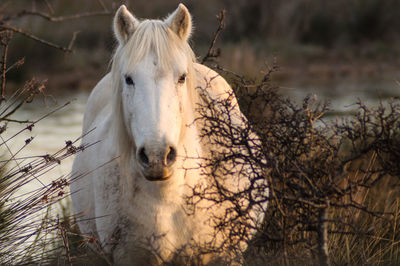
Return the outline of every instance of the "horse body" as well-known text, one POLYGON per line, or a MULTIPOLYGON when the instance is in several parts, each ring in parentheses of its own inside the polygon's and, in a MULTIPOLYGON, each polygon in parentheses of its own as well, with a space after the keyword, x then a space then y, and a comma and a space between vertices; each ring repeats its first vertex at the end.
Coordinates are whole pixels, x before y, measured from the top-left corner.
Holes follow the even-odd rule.
MULTIPOLYGON (((115 54, 111 71, 97 85, 89 97, 84 117, 83 134, 90 133, 84 136, 82 143, 97 143, 76 156, 73 168, 74 173, 87 175, 71 184, 72 200, 76 212, 82 214, 78 222, 81 232, 98 238, 104 252, 112 257, 117 264, 127 265, 167 261, 176 251, 183 251, 190 254, 190 246, 194 243, 201 245, 213 241, 214 230, 208 220, 212 215, 224 210, 197 210, 193 215, 188 215, 185 205, 185 196, 190 188, 205 181, 199 168, 201 158, 207 155, 207 145, 199 137, 199 125, 195 123, 196 115, 195 109, 200 100, 196 95, 194 87, 206 88, 211 97, 220 98, 230 97, 238 115, 237 123, 242 123, 240 119, 241 114, 231 89, 227 82, 215 72, 207 67, 196 63, 189 51, 184 52, 174 51, 175 47, 187 49, 187 41, 191 28, 190 15, 184 6, 180 5, 177 10, 164 21, 146 21, 141 23, 128 12, 124 6, 119 9, 114 20, 114 30, 120 45, 115 54), (166 30, 166 35, 145 45, 153 46, 174 34, 172 38, 183 42, 167 49, 174 57, 168 62, 162 62, 163 52, 152 47, 138 55, 134 54, 126 47, 141 40, 133 40, 146 22, 153 31, 166 30), (170 65, 176 61, 180 62, 178 67, 170 65), (146 88, 144 92, 139 91, 141 87, 146 88), (156 259, 150 253, 157 254, 156 259)), ((134 52, 141 48, 142 43, 136 43, 134 52)))

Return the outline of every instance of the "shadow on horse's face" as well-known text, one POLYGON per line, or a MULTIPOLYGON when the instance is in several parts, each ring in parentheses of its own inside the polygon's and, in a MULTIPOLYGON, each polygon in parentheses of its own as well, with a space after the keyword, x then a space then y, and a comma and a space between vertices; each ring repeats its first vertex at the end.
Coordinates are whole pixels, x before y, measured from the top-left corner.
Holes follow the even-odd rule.
POLYGON ((186 104, 188 100, 186 81, 187 66, 185 64, 186 60, 182 55, 182 60, 176 57, 170 65, 174 66, 173 69, 164 69, 153 54, 149 54, 131 69, 126 69, 123 74, 122 102, 125 124, 136 149, 134 158, 138 169, 148 181, 161 181, 166 180, 173 175, 175 162, 179 153, 179 143, 185 128, 186 121, 184 117, 186 104))

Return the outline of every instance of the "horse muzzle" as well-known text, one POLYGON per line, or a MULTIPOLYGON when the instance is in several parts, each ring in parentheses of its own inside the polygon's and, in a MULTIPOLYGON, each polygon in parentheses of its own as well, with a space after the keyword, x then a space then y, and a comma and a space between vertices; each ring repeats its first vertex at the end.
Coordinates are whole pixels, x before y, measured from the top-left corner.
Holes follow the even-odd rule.
POLYGON ((143 174, 146 179, 150 181, 163 181, 167 180, 172 176, 173 172, 173 167, 172 167, 176 160, 176 150, 173 146, 168 146, 161 149, 153 149, 142 147, 137 150, 137 155, 136 157, 143 174))
POLYGON ((143 173, 145 178, 149 181, 165 181, 169 179, 172 176, 173 172, 171 169, 167 168, 162 168, 164 169, 152 169, 149 171, 144 170, 143 173))

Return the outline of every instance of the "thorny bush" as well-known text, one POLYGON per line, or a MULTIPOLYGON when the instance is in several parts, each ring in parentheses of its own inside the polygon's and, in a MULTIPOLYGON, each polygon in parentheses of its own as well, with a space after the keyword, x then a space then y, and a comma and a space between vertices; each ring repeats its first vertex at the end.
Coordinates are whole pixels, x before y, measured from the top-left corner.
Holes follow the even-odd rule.
MULTIPOLYGON (((230 106, 230 99, 223 100, 207 99, 203 105, 198 106, 204 126, 200 135, 211 143, 213 156, 203 166, 203 174, 213 181, 213 186, 206 188, 194 187, 187 201, 195 207, 203 200, 212 201, 216 204, 228 204, 232 206, 221 216, 211 218, 217 232, 229 232, 230 239, 223 244, 235 249, 241 241, 249 242, 249 236, 255 224, 259 233, 251 242, 252 250, 263 253, 267 257, 272 254, 282 254, 280 261, 275 259, 276 263, 290 264, 292 257, 302 258, 302 264, 316 263, 327 265, 337 262, 329 252, 338 248, 330 245, 337 236, 374 236, 369 228, 374 224, 361 228, 357 226, 357 217, 371 217, 395 224, 396 212, 392 210, 388 212, 371 205, 364 197, 370 193, 384 180, 390 183, 392 188, 398 186, 400 149, 400 99, 392 99, 374 108, 368 107, 360 101, 355 104, 357 113, 335 121, 324 117, 329 110, 329 104, 317 102, 316 97, 307 97, 299 104, 280 95, 277 88, 271 86, 270 77, 278 68, 273 65, 260 80, 248 80, 241 76, 218 67, 225 75, 230 82, 238 99, 241 110, 249 120, 243 119, 244 126, 238 127, 230 106), (234 173, 238 175, 247 176, 249 183, 236 191, 229 191, 222 185, 225 175, 234 173), (251 212, 261 209, 267 204, 263 224, 245 222, 251 212), (354 219, 348 219, 351 213, 354 219)), ((391 193, 392 200, 398 200, 399 193, 391 193)), ((392 240, 393 247, 399 252, 398 244, 392 240)), ((203 97, 208 97, 207 93, 203 93, 203 97)), ((347 263, 353 262, 349 258, 347 263)))

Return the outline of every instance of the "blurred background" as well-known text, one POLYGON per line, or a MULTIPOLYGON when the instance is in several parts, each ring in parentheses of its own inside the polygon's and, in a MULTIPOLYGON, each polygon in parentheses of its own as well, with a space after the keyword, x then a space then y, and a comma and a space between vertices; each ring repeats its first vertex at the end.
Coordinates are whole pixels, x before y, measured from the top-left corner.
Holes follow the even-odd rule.
MULTIPOLYGON (((218 24, 215 16, 221 9, 226 9, 226 27, 221 33, 216 46, 221 48, 220 64, 233 71, 252 77, 257 77, 266 65, 272 65, 275 59, 281 70, 273 76, 282 90, 297 94, 297 89, 315 92, 324 95, 334 89, 335 94, 347 94, 354 90, 361 94, 376 93, 380 88, 383 96, 397 89, 395 82, 399 75, 400 56, 400 2, 396 0, 338 0, 334 1, 304 0, 281 1, 277 0, 212 0, 192 1, 158 0, 146 1, 142 0, 128 1, 94 0, 81 1, 75 0, 23 0, 13 1, 1 0, 1 13, 6 15, 25 10, 35 10, 50 14, 54 17, 92 11, 113 10, 123 3, 139 18, 163 18, 182 2, 187 6, 193 17, 195 29, 191 43, 196 55, 200 57, 204 56, 218 24)), ((40 37, 67 46, 73 33, 79 31, 74 47, 75 53, 67 55, 55 49, 50 49, 20 36, 15 36, 10 50, 11 60, 26 57, 26 62, 23 68, 10 74, 8 81, 19 83, 34 76, 48 79, 48 89, 55 93, 88 90, 107 72, 110 56, 115 46, 115 42, 111 29, 112 15, 106 15, 59 22, 50 22, 40 17, 31 16, 15 21, 19 26, 40 37)))

